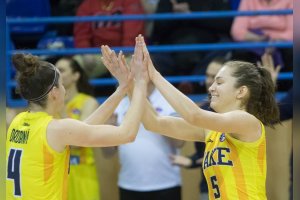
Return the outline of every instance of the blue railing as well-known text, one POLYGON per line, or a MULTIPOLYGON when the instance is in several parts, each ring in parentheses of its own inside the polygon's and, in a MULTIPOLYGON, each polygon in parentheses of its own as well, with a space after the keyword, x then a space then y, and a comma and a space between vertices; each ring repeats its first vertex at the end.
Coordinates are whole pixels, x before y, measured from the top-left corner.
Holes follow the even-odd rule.
MULTIPOLYGON (((202 12, 197 12, 181 14, 165 13, 161 14, 139 15, 100 16, 70 17, 57 17, 35 18, 6 18, 6 40, 7 44, 6 49, 6 57, 7 55, 6 64, 7 68, 6 72, 7 84, 7 104, 12 107, 25 106, 26 102, 21 99, 12 99, 12 89, 16 87, 15 81, 11 79, 11 67, 10 58, 12 54, 20 52, 27 53, 31 53, 37 55, 64 55, 81 54, 85 53, 90 54, 96 54, 100 53, 99 48, 84 48, 78 49, 74 48, 68 49, 44 50, 37 49, 17 50, 12 50, 10 43, 10 26, 20 24, 53 23, 71 23, 75 22, 102 21, 113 21, 136 20, 181 20, 192 19, 215 18, 242 16, 269 15, 288 15, 293 14, 293 10, 271 10, 273 11, 264 10, 262 11, 224 11, 202 12)), ((293 42, 285 41, 278 41, 276 42, 234 42, 210 44, 173 45, 148 46, 150 52, 167 52, 190 51, 201 51, 233 49, 260 48, 274 47, 283 48, 293 48, 293 42)), ((203 81, 205 77, 203 76, 177 76, 173 77, 167 77, 168 80, 173 83, 177 83, 182 81, 199 82, 203 81)), ((101 85, 113 85, 117 83, 114 79, 106 78, 96 79, 91 80, 91 83, 96 86, 101 85)), ((281 73, 279 76, 279 80, 293 79, 293 73, 281 73)), ((113 49, 117 51, 122 50, 124 53, 133 51, 133 47, 114 47, 113 49)), ((199 95, 191 95, 192 100, 199 101, 207 95, 201 94, 199 95)), ((284 94, 278 92, 277 97, 279 98, 284 94)), ((102 101, 107 97, 101 97, 97 100, 102 101)))
POLYGON ((205 12, 179 13, 163 13, 159 14, 125 15, 101 16, 92 16, 70 17, 54 17, 32 18, 7 18, 6 22, 13 25, 16 24, 22 24, 49 23, 69 23, 78 22, 101 21, 114 21, 137 20, 180 20, 195 19, 220 18, 229 17, 229 18, 237 16, 245 16, 268 15, 288 15, 293 14, 293 10, 289 9, 284 9, 282 10, 271 10, 249 11, 215 11, 205 12))

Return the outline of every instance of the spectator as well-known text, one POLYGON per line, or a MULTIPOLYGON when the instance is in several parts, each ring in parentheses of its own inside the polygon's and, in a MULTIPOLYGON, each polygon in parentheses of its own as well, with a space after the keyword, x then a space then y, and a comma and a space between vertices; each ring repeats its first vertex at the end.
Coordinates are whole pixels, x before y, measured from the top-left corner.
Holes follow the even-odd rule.
MULTIPOLYGON (((239 41, 293 41, 293 15, 260 15, 258 16, 251 16, 235 17, 231 30, 231 34, 234 40, 239 41)), ((247 1, 245 0, 240 2, 239 11, 273 10, 284 9, 293 9, 293 0, 255 0, 247 1)), ((279 51, 272 49, 273 55, 274 60, 275 58, 275 64, 279 64, 284 65, 283 71, 292 71, 293 61, 292 53, 292 49, 279 49, 279 51)), ((255 59, 259 59, 263 54, 265 50, 258 50, 254 49, 253 51, 257 55, 255 59)))
MULTIPOLYGON (((75 16, 76 14, 76 12, 79 6, 82 2, 84 0, 50 0, 51 4, 51 15, 54 16, 62 16, 60 17, 67 16, 75 16)), ((73 34, 73 23, 65 23, 61 24, 50 24, 51 29, 53 29, 56 33, 57 35, 62 36, 72 36, 73 34)))
MULTIPOLYGON (((134 21, 101 21, 89 22, 75 23, 74 28, 75 47, 80 48, 100 47, 102 45, 108 45, 112 47, 117 46, 134 46, 136 34, 144 34, 144 22, 140 20, 134 21)), ((77 16, 112 16, 117 15, 140 14, 145 14, 140 0, 84 0, 77 11, 77 16)), ((76 56, 75 58, 83 67, 90 78, 98 77, 107 73, 107 70, 101 61, 99 63, 99 58, 94 55, 86 55, 82 56, 76 56)))
MULTIPOLYGON (((148 14, 152 14, 156 12, 157 7, 159 0, 141 0, 143 7, 147 15, 148 14)), ((148 38, 149 39, 153 30, 153 21, 146 21, 146 30, 145 34, 146 38, 148 38)))
MULTIPOLYGON (((86 75, 77 62, 70 57, 62 57, 56 62, 56 66, 59 70, 63 81, 63 84, 66 90, 65 103, 65 108, 60 116, 66 119, 66 117, 84 121, 99 105, 96 100, 92 95, 92 87, 90 86, 86 75)), ((70 169, 68 189, 68 200, 83 200, 87 199, 100 200, 99 184, 98 179, 93 149, 89 147, 78 147, 72 146, 70 150, 70 169)))
MULTIPOLYGON (((138 135, 134 143, 120 146, 116 148, 105 148, 104 152, 106 156, 111 156, 119 149, 119 158, 121 166, 119 174, 118 184, 120 195, 120 200, 181 200, 181 178, 179 166, 174 166, 169 159, 170 154, 178 155, 178 148, 182 147, 184 143, 183 141, 174 139, 157 134, 147 130, 146 130, 141 123, 138 133, 138 135)), ((166 101, 153 84, 148 84, 148 99, 160 115, 174 115, 174 110, 166 101)), ((130 102, 128 97, 125 97, 117 108, 115 113, 117 118, 116 121, 118 125, 122 121, 130 102)))
MULTIPOLYGON (((210 43, 218 42, 225 37, 229 36, 231 24, 231 18, 221 18, 219 19, 208 19, 186 20, 159 21, 155 21, 153 31, 151 37, 151 42, 161 45, 172 44, 178 45, 181 44, 210 43)), ((165 55, 161 56, 160 54, 152 54, 154 63, 162 75, 186 75, 191 74, 196 66, 200 66, 202 60, 206 54, 206 52, 198 52, 187 52, 171 53, 169 56, 171 61, 166 60, 165 55), (174 60, 174 65, 169 63, 174 60)), ((156 13, 184 13, 204 11, 230 10, 230 3, 226 0, 211 0, 207 1, 191 0, 182 0, 178 1, 174 0, 160 0, 158 4, 156 13)))

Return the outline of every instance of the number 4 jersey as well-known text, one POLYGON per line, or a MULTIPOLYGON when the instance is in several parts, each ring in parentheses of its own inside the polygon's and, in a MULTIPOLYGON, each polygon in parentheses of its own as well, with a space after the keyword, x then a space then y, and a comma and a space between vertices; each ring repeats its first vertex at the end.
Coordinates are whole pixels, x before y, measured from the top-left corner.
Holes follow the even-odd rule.
POLYGON ((69 147, 63 152, 59 153, 52 149, 48 144, 46 137, 46 131, 49 123, 53 118, 44 112, 31 113, 29 112, 23 112, 15 117, 8 130, 6 145, 6 161, 7 165, 6 186, 6 200, 18 199, 27 200, 61 200, 66 199, 67 190, 67 179, 69 164, 69 147))
POLYGON ((250 200, 265 200, 266 199, 266 149, 265 130, 263 125, 261 125, 262 129, 261 137, 256 142, 243 142, 232 137, 228 134, 211 131, 207 136, 205 141, 206 145, 205 154, 202 165, 209 189, 209 196, 210 200, 216 199, 229 200, 233 199, 250 200))

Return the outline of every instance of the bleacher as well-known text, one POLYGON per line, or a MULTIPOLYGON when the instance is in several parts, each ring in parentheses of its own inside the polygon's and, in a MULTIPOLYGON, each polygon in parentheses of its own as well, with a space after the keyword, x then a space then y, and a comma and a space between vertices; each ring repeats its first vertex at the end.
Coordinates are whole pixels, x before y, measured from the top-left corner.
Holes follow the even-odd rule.
MULTIPOLYGON (((196 12, 192 13, 180 14, 166 13, 162 14, 107 16, 65 17, 50 17, 49 4, 42 0, 38 1, 34 1, 35 6, 32 12, 28 6, 31 3, 18 4, 19 0, 9 0, 7 9, 8 13, 6 24, 6 34, 7 46, 6 56, 8 61, 10 60, 12 54, 19 52, 30 53, 41 56, 82 54, 86 53, 93 54, 100 54, 99 48, 82 48, 78 49, 74 48, 73 40, 72 36, 68 37, 59 37, 46 32, 48 24, 59 24, 102 20, 103 21, 142 20, 175 20, 214 18, 242 16, 267 15, 289 15, 293 13, 292 10, 262 11, 250 11, 240 12, 235 10, 229 11, 196 12), (42 34, 40 41, 35 49, 15 49, 11 39, 14 35, 22 34, 23 35, 38 34, 42 34), (17 5, 20 8, 16 14, 12 8, 17 5), (55 48, 49 48, 52 44, 55 48)), ((277 47, 282 48, 293 48, 293 41, 275 41, 273 42, 233 42, 206 44, 166 45, 152 45, 148 46, 150 52, 161 52, 200 51, 214 51, 239 49, 277 47)), ((14 79, 14 71, 11 62, 7 62, 6 66, 7 90, 7 106, 12 107, 21 107, 26 106, 26 102, 14 94, 16 83, 14 79)), ((186 76, 178 76, 166 77, 170 82, 175 84, 184 81, 199 83, 204 81, 204 75, 188 75, 186 76)), ((90 79, 91 84, 96 87, 103 86, 114 86, 117 82, 111 78, 90 79)), ((292 72, 279 73, 278 82, 284 84, 292 82, 293 75, 292 72)), ((133 47, 114 47, 113 49, 117 51, 122 50, 124 53, 133 52, 133 47)), ((203 93, 189 95, 195 101, 201 101, 206 95, 203 93)), ((285 90, 281 91, 276 92, 279 100, 286 92, 285 90)), ((107 96, 97 96, 98 102, 103 102, 107 96)), ((236 2, 231 5, 236 8, 236 2)))

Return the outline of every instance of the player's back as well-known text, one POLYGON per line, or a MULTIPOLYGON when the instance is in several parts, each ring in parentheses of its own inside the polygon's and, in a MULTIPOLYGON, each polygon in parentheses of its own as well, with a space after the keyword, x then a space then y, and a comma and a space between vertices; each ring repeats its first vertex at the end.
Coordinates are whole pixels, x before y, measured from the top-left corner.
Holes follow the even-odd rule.
POLYGON ((22 112, 14 118, 8 130, 6 144, 7 151, 6 152, 7 173, 6 188, 6 200, 14 199, 33 200, 46 199, 51 200, 66 199, 67 178, 69 163, 69 148, 67 148, 61 153, 55 151, 48 144, 46 135, 48 124, 53 118, 44 112, 38 112, 34 113, 28 112, 22 112))

